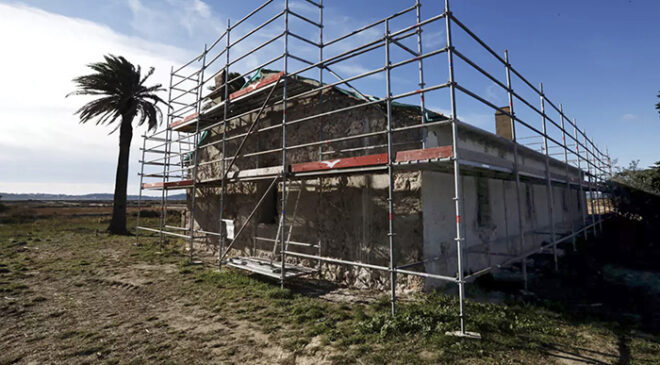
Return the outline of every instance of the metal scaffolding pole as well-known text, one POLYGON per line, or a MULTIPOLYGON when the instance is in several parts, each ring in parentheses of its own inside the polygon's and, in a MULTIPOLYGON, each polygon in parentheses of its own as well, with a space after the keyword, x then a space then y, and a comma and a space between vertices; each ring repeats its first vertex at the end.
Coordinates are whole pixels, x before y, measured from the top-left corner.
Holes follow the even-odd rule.
MULTIPOLYGON (((166 142, 164 148, 165 146, 163 165, 163 171, 162 182, 164 187, 168 180, 169 182, 168 173, 169 175, 169 170, 168 166, 170 162, 171 142, 166 142)), ((161 230, 163 230, 167 224, 167 209, 168 189, 161 189, 161 230)), ((164 237, 161 232, 159 239, 159 246, 161 251, 164 243, 164 237)), ((168 126, 165 133, 166 139, 170 139, 172 132, 168 126)))
POLYGON ((394 215, 394 185, 393 164, 394 160, 393 141, 392 129, 391 92, 391 80, 390 69, 391 65, 390 56, 390 41, 391 43, 389 24, 389 18, 385 23, 385 57, 386 79, 386 98, 387 120, 387 152, 388 162, 387 166, 388 176, 388 232, 389 254, 390 285, 391 295, 391 314, 396 315, 396 274, 394 270, 396 265, 394 246, 394 227, 393 223, 394 215))
MULTIPOLYGON (((193 156, 193 166, 192 181, 191 198, 189 239, 190 261, 193 262, 194 252, 194 241, 195 237, 194 235, 196 194, 197 190, 198 172, 198 159, 200 128, 200 123, 201 117, 198 117, 196 121, 196 128, 194 137, 193 156)), ((207 46, 205 44, 204 49, 202 65, 197 85, 197 100, 196 111, 199 116, 201 112, 202 98, 202 91, 207 50, 207 46)))
MULTIPOLYGON (((563 161, 565 166, 566 186, 566 194, 570 194, 571 189, 569 169, 568 152, 568 146, 566 140, 566 135, 565 122, 563 110, 563 105, 559 104, 560 108, 559 112, 560 116, 561 130, 562 134, 563 152, 564 157, 563 161)), ((575 235, 573 235, 572 244, 573 251, 577 250, 575 235)), ((575 222, 571 220, 570 224, 571 228, 571 234, 575 233, 575 222)))
MULTIPOLYGON (((324 25, 323 18, 323 8, 324 10, 323 0, 319 0, 319 25, 320 23, 319 32, 319 65, 323 60, 323 47, 324 49, 323 36, 324 25)), ((317 241, 318 247, 318 256, 322 257, 321 243, 322 239, 321 234, 321 216, 320 213, 317 217, 318 227, 317 231, 318 233, 317 241)), ((319 209, 321 212, 323 201, 322 194, 323 190, 322 188, 323 180, 320 176, 318 179, 319 209)), ((323 114, 323 90, 319 90, 319 114, 323 114)), ((322 260, 318 259, 317 265, 318 279, 322 279, 322 260)), ((323 119, 321 116, 318 121, 319 125, 319 130, 320 140, 323 140, 323 119)), ((323 68, 321 64, 319 67, 319 85, 323 85, 323 68)), ((323 145, 319 145, 319 154, 318 158, 320 162, 323 158, 323 145)))
MULTIPOLYGON (((169 157, 168 153, 171 149, 171 135, 172 131, 169 127, 169 111, 168 113, 168 119, 165 131, 165 137, 166 141, 164 144, 163 171, 162 182, 164 187, 167 180, 168 172, 169 157)), ((165 229, 167 218, 166 219, 167 209, 167 189, 162 189, 161 194, 160 230, 161 231, 165 229)), ((173 76, 172 74, 173 66, 170 73, 170 86, 168 90, 168 100, 170 100, 172 96, 172 90, 173 76)), ((164 235, 160 231, 159 237, 159 246, 162 251, 164 241, 164 235)))
POLYGON ((287 162, 286 150, 287 142, 286 142, 287 100, 288 68, 288 59, 289 55, 288 50, 289 22, 289 1, 285 0, 284 19, 285 34, 284 37, 284 55, 283 59, 284 65, 283 83, 282 126, 282 188, 281 209, 280 236, 281 279, 280 283, 282 288, 284 288, 285 278, 285 261, 286 257, 285 253, 286 231, 286 214, 287 192, 287 174, 286 170, 287 162))
MULTIPOLYGON (((576 142, 576 150, 577 164, 579 176, 579 187, 580 197, 579 201, 581 204, 581 211, 583 224, 583 228, 587 226, 586 219, 586 208, 587 210, 586 198, 583 186, 585 179, 584 173, 581 167, 581 157, 578 140, 577 127, 577 122, 574 118, 573 127, 574 139, 576 142)), ((588 237, 587 229, 583 230, 585 241, 588 237)))
POLYGON ((609 212, 607 213, 614 213, 614 205, 613 196, 614 196, 612 180, 613 179, 611 159, 609 154, 609 150, 605 153, 607 154, 608 168, 609 173, 607 187, 608 185, 608 198, 609 212))
POLYGON ((144 165, 146 149, 146 132, 142 135, 143 139, 142 155, 141 164, 141 168, 139 176, 140 176, 138 201, 137 208, 136 234, 136 245, 139 245, 139 232, 141 213, 141 205, 143 186, 144 169, 144 165))
POLYGON ((599 162, 597 167, 593 167, 596 175, 597 186, 597 191, 596 193, 597 199, 595 203, 596 207, 596 211, 598 215, 598 223, 601 235, 603 231, 602 220, 602 208, 601 204, 602 196, 602 173, 600 161, 602 160, 602 154, 598 150, 595 145, 593 141, 590 141, 592 146, 592 154, 598 153, 597 161, 599 162))
MULTIPOLYGON (((540 83, 540 97, 542 121, 543 143, 543 148, 545 156, 545 167, 547 198, 548 210, 551 233, 551 242, 555 242, 555 230, 554 207, 554 200, 550 169, 550 158, 548 144, 546 120, 545 107, 545 97, 542 83, 540 83)), ((558 262, 557 245, 556 243, 552 246, 553 252, 553 258, 555 271, 558 271, 559 267, 558 262)))
POLYGON ((456 94, 453 57, 454 49, 451 30, 452 16, 449 5, 449 0, 445 0, 446 35, 447 45, 449 84, 451 111, 452 141, 452 150, 453 154, 452 158, 454 177, 454 197, 456 221, 456 237, 455 237, 457 253, 457 280, 459 295, 459 304, 460 336, 468 336, 465 324, 466 320, 465 315, 465 284, 463 268, 463 225, 462 218, 463 212, 462 187, 460 163, 457 115, 456 94))
MULTIPOLYGON (((420 90, 424 90, 425 86, 423 68, 423 59, 420 57, 418 61, 419 85, 420 90)), ((425 95, 424 92, 420 92, 420 100, 421 122, 423 125, 426 121, 425 95)), ((422 38, 422 27, 418 26, 417 30, 417 56, 423 55, 422 38)), ((422 22, 421 21, 421 5, 420 0, 416 0, 415 4, 416 10, 416 21, 418 25, 422 22)), ((424 127, 421 131, 422 143, 422 148, 426 148, 426 139, 427 131, 424 127)))
POLYGON ((230 102, 229 97, 229 82, 230 78, 229 74, 230 60, 230 52, 231 44, 230 40, 231 24, 230 18, 227 20, 225 55, 225 65, 224 70, 225 74, 224 85, 224 103, 223 112, 221 154, 222 155, 221 168, 221 176, 223 177, 221 181, 220 208, 219 214, 221 234, 219 238, 218 246, 218 269, 220 269, 222 265, 222 253, 224 249, 226 237, 227 236, 225 223, 224 222, 226 187, 226 177, 227 173, 226 164, 226 144, 227 124, 228 110, 230 102))
MULTIPOLYGON (((505 68, 507 84, 507 89, 511 127, 513 145, 514 165, 514 171, 516 194, 518 213, 519 243, 519 248, 518 253, 521 254, 524 252, 525 242, 525 236, 522 205, 519 166, 518 145, 516 131, 516 120, 513 101, 513 90, 511 80, 511 66, 509 62, 509 57, 508 50, 505 50, 504 54, 505 68)), ((524 283, 524 290, 528 291, 527 268, 526 258, 523 258, 521 263, 524 283)))
POLYGON ((590 141, 593 160, 594 178, 594 197, 593 201, 594 207, 594 212, 596 215, 596 220, 597 224, 596 227, 600 234, 602 232, 600 206, 599 202, 601 194, 601 175, 599 170, 600 166, 599 161, 600 156, 597 152, 595 147, 592 141, 590 141))
POLYGON ((593 183, 591 169, 591 160, 589 156, 590 152, 588 148, 588 140, 585 132, 584 134, 585 156, 587 165, 587 169, 589 192, 591 210, 591 214, 592 225, 594 237, 597 235, 596 226, 594 206, 593 183))

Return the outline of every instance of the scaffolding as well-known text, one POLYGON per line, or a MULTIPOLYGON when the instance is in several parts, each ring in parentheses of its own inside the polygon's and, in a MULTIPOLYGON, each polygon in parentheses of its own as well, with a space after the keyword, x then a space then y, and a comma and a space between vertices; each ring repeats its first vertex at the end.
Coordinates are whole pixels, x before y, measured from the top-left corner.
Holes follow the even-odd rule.
POLYGON ((423 19, 419 0, 399 12, 329 40, 324 40, 324 6, 322 0, 304 0, 306 11, 318 12, 318 21, 305 14, 299 2, 292 8, 288 0, 278 1, 268 0, 232 25, 228 19, 225 31, 199 55, 170 73, 169 108, 166 129, 143 135, 140 177, 140 202, 144 190, 161 191, 159 227, 143 227, 138 209, 137 230, 158 235, 162 244, 166 235, 187 240, 190 259, 195 258, 195 240, 216 237, 218 244, 217 263, 277 278, 283 287, 287 279, 320 272, 322 262, 376 270, 389 274, 392 315, 397 311, 396 275, 409 275, 446 281, 458 285, 460 329, 457 335, 466 336, 465 284, 488 272, 520 261, 527 286, 526 260, 531 255, 549 250, 558 269, 557 245, 601 230, 608 203, 605 180, 611 177, 611 159, 577 124, 576 120, 565 116, 563 106, 550 100, 544 92, 542 84, 535 86, 510 64, 508 51, 498 54, 453 14, 446 0, 443 12, 423 19), (295 242, 287 228, 287 201, 293 182, 347 174, 378 174, 388 175, 388 266, 322 256, 322 237, 315 243, 295 242), (414 269, 424 262, 397 264, 396 251, 394 176, 396 171, 438 169, 452 173, 455 216, 456 275, 442 275, 414 269), (517 253, 506 260, 471 273, 463 271, 467 253, 464 243, 464 207, 461 175, 495 172, 501 178, 515 182, 519 229, 517 253), (463 156, 459 135, 470 124, 458 119, 457 100, 459 95, 507 116, 511 124, 513 167, 483 163, 471 155, 463 156), (265 260, 254 257, 229 257, 233 246, 270 192, 282 190, 279 221, 276 238, 258 238, 273 243, 273 253, 279 253, 279 261, 265 260), (321 130, 315 140, 291 145, 286 130, 300 124, 323 123, 323 118, 374 106, 382 107, 386 122, 381 130, 342 136, 324 136, 321 130), (521 177, 545 185, 550 226, 549 241, 526 253, 521 201, 521 177), (248 181, 265 181, 270 183, 241 226, 235 233, 224 215, 229 184, 248 181), (560 232, 554 220, 552 186, 563 185, 579 192, 582 226, 571 225, 569 232, 560 232), (220 220, 226 223, 216 232, 195 228, 197 189, 207 186, 219 187, 220 220), (506 94, 509 107, 500 107, 462 82, 457 72, 459 65, 483 77, 506 94), (178 189, 186 191, 190 205, 188 225, 174 226, 167 223, 169 192, 178 189), (455 39, 455 32, 460 32, 462 40, 475 43, 505 76, 504 82, 468 57, 455 39), (418 98, 420 123, 398 126, 393 123, 393 106, 397 101, 418 98), (343 157, 342 150, 327 147, 337 143, 377 136, 384 139, 384 144, 362 146, 349 151, 386 150, 379 154, 343 157), (360 56, 379 52, 385 56, 383 65, 348 77, 339 74, 342 65, 354 65, 360 56), (281 147, 248 153, 243 149, 248 139, 279 129, 281 147), (324 92, 340 86, 347 88, 362 101, 354 105, 334 108, 324 102, 324 92), (545 171, 535 175, 521 168, 519 154, 520 149, 536 149, 545 157, 545 171), (287 117, 287 108, 292 103, 313 96, 317 97, 317 112, 298 118, 287 117), (429 128, 450 127, 452 144, 444 147, 428 147, 424 138, 429 128), (384 78, 384 98, 375 98, 364 94, 353 84, 375 76, 384 78), (392 91, 397 82, 392 72, 414 65, 416 84, 413 89, 392 91), (448 92, 449 116, 430 119, 427 105, 440 103, 437 91, 448 92), (278 155, 279 166, 236 169, 238 160, 257 160, 266 155, 278 155), (395 141, 395 136, 417 130, 421 149, 407 149, 395 141), (291 163, 292 150, 316 149, 318 160, 304 163, 291 163), (281 123, 267 126, 258 125, 265 110, 274 107, 281 109, 281 123), (231 85, 273 66, 282 71, 265 76, 238 90, 231 85), (424 71, 429 64, 446 66, 448 80, 444 81, 431 80, 424 71), (221 150, 219 159, 200 162, 200 152, 210 147, 221 150), (248 115, 257 115, 242 129, 232 128, 230 121, 248 115), (551 173, 550 163, 562 163, 565 167, 565 177, 551 173), (221 131, 222 139, 211 142, 204 141, 210 130, 221 131), (210 166, 219 168, 215 176, 200 176, 200 170, 210 166), (422 37, 427 30, 431 34, 443 34, 443 42, 422 37), (318 263, 315 267, 293 263, 296 258, 318 263), (316 250, 315 254, 296 251, 295 246, 316 250), (407 54, 405 58, 394 59, 393 50, 407 54), (568 169, 577 169, 580 178, 573 178, 568 169), (363 41, 365 34, 376 34, 375 39, 363 41), (518 108, 526 109, 530 117, 523 118, 518 108), (538 119, 540 126, 535 126, 531 118, 538 119), (341 49, 328 56, 332 48, 341 49), (315 79, 315 83, 299 81, 315 79))

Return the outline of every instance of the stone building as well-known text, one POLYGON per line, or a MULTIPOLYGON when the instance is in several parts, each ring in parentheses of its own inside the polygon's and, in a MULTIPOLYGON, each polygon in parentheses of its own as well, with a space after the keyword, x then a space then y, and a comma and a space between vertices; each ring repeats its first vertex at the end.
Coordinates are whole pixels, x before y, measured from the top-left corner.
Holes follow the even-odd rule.
MULTIPOLYGON (((287 81, 289 99, 286 105, 287 133, 286 251, 299 252, 302 256, 287 255, 289 263, 317 269, 317 261, 304 255, 314 255, 387 267, 389 260, 388 229, 387 120, 386 104, 373 97, 336 87, 305 93, 319 86, 318 81, 291 76, 287 81)), ((569 232, 583 222, 584 197, 577 188, 581 173, 577 169, 518 144, 520 192, 513 179, 514 157, 509 118, 500 114, 497 118, 497 135, 460 122, 459 143, 463 184, 465 239, 464 251, 466 273, 475 272, 538 248, 550 239, 551 225, 548 194, 551 190, 554 222, 557 234, 569 232), (546 184, 546 162, 552 184, 550 191, 546 184)), ((215 126, 202 135, 197 162, 197 187, 193 220, 197 230, 220 233, 223 223, 220 218, 223 136, 226 167, 243 144, 227 175, 223 219, 236 230, 248 222, 229 252, 227 264, 237 267, 248 265, 245 258, 262 258, 264 270, 278 276, 278 267, 269 263, 279 261, 282 182, 276 178, 282 175, 282 104, 282 73, 263 70, 250 83, 230 96, 227 127, 215 126), (253 217, 248 221, 251 211, 261 202, 253 217)), ((394 162, 394 254, 396 266, 442 275, 456 276, 456 256, 451 124, 444 115, 426 110, 424 121, 430 128, 413 128, 422 122, 420 106, 392 103, 392 139, 394 162)), ((386 287, 389 274, 364 268, 324 262, 320 267, 324 278, 359 287, 386 287)), ((226 108, 220 97, 209 101, 201 127, 221 120, 226 108)), ((399 285, 414 289, 439 285, 440 280, 400 277, 399 285)), ((212 251, 218 249, 220 237, 213 235, 197 242, 212 251)), ((173 129, 189 132, 194 125, 192 118, 171 123, 173 129)), ((194 204, 188 189, 188 207, 194 204)))

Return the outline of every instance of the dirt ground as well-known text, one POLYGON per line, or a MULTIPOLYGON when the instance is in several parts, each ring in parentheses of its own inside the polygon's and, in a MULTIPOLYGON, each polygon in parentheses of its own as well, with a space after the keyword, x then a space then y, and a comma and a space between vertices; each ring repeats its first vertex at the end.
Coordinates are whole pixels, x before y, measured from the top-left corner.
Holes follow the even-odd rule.
POLYGON ((55 236, 40 238, 33 233, 13 241, 20 260, 3 267, 3 282, 11 285, 3 290, 0 311, 3 319, 0 334, 3 352, 0 356, 0 363, 82 363, 103 360, 109 363, 173 362, 218 363, 277 363, 294 357, 297 363, 323 362, 321 355, 313 359, 298 357, 269 340, 269 336, 247 320, 228 317, 199 306, 194 296, 187 295, 186 280, 182 280, 177 264, 166 260, 154 264, 146 263, 130 251, 135 249, 131 240, 94 236, 105 242, 93 257, 86 256, 91 252, 84 248, 73 253, 63 249, 76 233, 67 232, 59 238, 55 236))
POLYGON ((419 298, 402 307, 400 316, 389 320, 387 298, 358 303, 336 298, 355 298, 355 294, 343 288, 328 290, 321 295, 310 295, 298 287, 281 290, 278 284, 229 270, 218 273, 216 269, 188 264, 179 242, 170 242, 161 250, 154 239, 144 238, 142 246, 135 246, 135 237, 115 237, 102 233, 105 222, 95 217, 71 217, 69 211, 58 216, 0 224, 0 364, 83 363, 238 363, 249 364, 420 363, 465 363, 656 364, 660 361, 659 337, 638 330, 599 321, 574 321, 561 313, 524 304, 471 304, 472 322, 484 339, 477 342, 443 335, 446 330, 455 328, 455 300, 446 296, 419 298))

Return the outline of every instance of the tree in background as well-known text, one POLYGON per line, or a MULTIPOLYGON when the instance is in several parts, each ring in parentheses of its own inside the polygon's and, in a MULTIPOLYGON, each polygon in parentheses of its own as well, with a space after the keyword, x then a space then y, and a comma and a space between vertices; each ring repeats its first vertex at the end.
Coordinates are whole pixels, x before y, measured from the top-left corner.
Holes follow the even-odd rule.
MULTIPOLYGON (((656 105, 656 108, 660 114, 660 103, 659 101, 656 105)), ((659 99, 660 97, 660 90, 657 96, 659 99)))
POLYGON ((75 114, 79 115, 81 124, 95 119, 97 125, 107 125, 120 121, 111 133, 119 129, 119 155, 116 173, 113 210, 112 218, 108 230, 112 234, 129 234, 126 225, 127 186, 130 146, 133 133, 133 120, 138 117, 137 126, 142 125, 146 122, 150 130, 156 128, 162 118, 162 113, 157 103, 167 104, 155 93, 165 90, 158 84, 145 87, 145 82, 154 73, 154 68, 150 68, 146 74, 142 74, 140 66, 135 66, 122 56, 106 55, 103 62, 93 63, 88 66, 95 72, 74 79, 77 90, 67 95, 90 95, 98 98, 80 107, 75 114))
POLYGON ((660 160, 653 165, 646 169, 639 168, 639 160, 635 161, 632 161, 627 168, 619 168, 618 171, 613 178, 614 181, 620 182, 640 190, 660 194, 660 160))

